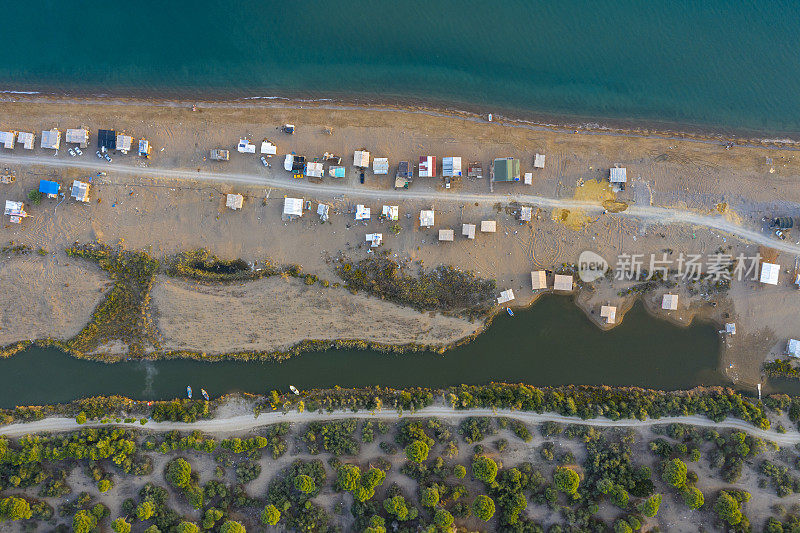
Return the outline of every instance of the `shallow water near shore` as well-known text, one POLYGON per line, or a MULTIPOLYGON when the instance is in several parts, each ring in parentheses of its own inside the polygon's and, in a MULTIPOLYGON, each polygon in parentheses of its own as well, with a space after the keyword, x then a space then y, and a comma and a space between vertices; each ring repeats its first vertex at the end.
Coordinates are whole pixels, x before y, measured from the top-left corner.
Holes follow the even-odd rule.
POLYGON ((52 0, 39 2, 13 2, 3 6, 6 48, 0 71, 0 90, 154 97, 261 97, 282 96, 407 104, 417 102, 495 110, 515 110, 535 116, 566 116, 601 120, 638 120, 716 128, 723 131, 800 132, 800 99, 800 69, 795 44, 800 41, 800 20, 797 3, 788 1, 733 3, 716 0, 685 2, 619 0, 610 4, 582 1, 555 2, 512 0, 491 3, 469 0, 382 2, 321 0, 254 4, 237 2, 160 3, 157 9, 136 9, 125 3, 90 6, 52 0))
POLYGON ((491 381, 522 382, 540 386, 571 384, 633 386, 670 390, 687 389, 699 385, 724 385, 729 383, 718 371, 719 339, 715 327, 705 323, 679 328, 649 315, 639 303, 626 315, 623 324, 607 333, 600 330, 566 297, 544 296, 529 310, 520 311, 512 318, 502 313, 477 340, 440 355, 430 353, 386 354, 368 350, 329 350, 302 354, 282 363, 243 362, 225 361, 211 364, 190 360, 139 361, 107 364, 75 359, 56 349, 32 348, 0 362, 0 407, 59 403, 90 396, 118 394, 141 400, 183 398, 187 384, 199 393, 201 386, 213 397, 236 391, 263 393, 273 389, 286 390, 291 383, 301 389, 379 385, 397 387, 443 387, 461 384, 483 384, 491 381))

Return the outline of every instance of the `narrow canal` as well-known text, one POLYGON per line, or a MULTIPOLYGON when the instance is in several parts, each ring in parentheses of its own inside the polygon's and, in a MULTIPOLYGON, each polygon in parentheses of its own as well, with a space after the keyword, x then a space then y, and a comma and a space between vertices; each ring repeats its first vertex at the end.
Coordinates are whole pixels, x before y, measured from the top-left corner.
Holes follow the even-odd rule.
POLYGON ((202 386, 214 397, 234 391, 261 393, 274 389, 285 390, 291 383, 299 388, 354 387, 372 385, 399 387, 421 386, 438 387, 460 384, 480 384, 492 381, 522 382, 538 385, 586 384, 629 385, 670 390, 728 383, 718 371, 719 338, 715 326, 698 323, 687 328, 679 328, 650 316, 639 304, 627 314, 622 325, 609 332, 599 331, 568 298, 550 296, 540 299, 530 310, 517 312, 515 317, 499 316, 488 330, 473 342, 440 355, 428 353, 396 355, 354 350, 330 350, 304 354, 282 363, 232 362, 205 363, 191 360, 176 360, 106 364, 75 359, 55 349, 33 348, 0 362, 0 407, 66 402, 80 397, 119 394, 138 399, 169 399, 184 395, 186 384, 198 391, 202 386))

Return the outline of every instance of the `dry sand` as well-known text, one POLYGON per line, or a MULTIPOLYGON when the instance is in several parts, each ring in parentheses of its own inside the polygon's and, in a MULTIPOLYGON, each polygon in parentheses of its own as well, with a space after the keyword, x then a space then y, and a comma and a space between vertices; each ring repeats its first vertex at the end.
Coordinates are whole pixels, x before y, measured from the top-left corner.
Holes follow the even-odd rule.
MULTIPOLYGON (((800 154, 790 149, 739 146, 729 150, 718 143, 675 139, 632 137, 609 132, 577 134, 478 121, 473 118, 391 110, 328 109, 311 106, 200 106, 199 110, 138 102, 58 103, 0 102, 0 128, 33 132, 52 127, 112 128, 150 139, 154 149, 151 161, 117 153, 105 176, 94 176, 91 205, 80 205, 68 199, 55 209, 53 200, 28 208, 30 216, 21 227, 4 224, 0 240, 13 240, 55 251, 58 262, 47 263, 46 269, 59 269, 64 260, 62 249, 75 241, 99 240, 164 255, 203 246, 224 257, 269 258, 276 264, 297 263, 318 276, 335 280, 331 259, 343 254, 356 260, 365 256, 364 234, 377 231, 384 233, 385 245, 397 259, 426 265, 451 264, 497 280, 499 289, 513 288, 521 307, 536 298, 530 287, 530 270, 575 262, 581 250, 595 250, 613 264, 619 254, 675 252, 708 254, 724 248, 728 253, 754 255, 760 248, 709 228, 646 222, 612 211, 599 217, 573 212, 562 222, 560 215, 541 209, 531 224, 520 224, 505 194, 519 191, 559 199, 587 199, 619 205, 671 207, 723 218, 749 229, 761 230, 763 216, 797 213, 800 202, 800 154), (464 164, 481 160, 486 177, 492 157, 516 156, 522 160, 522 172, 534 172, 533 185, 495 184, 496 206, 439 200, 370 201, 374 213, 384 202, 400 205, 400 235, 389 234, 388 224, 375 220, 357 224, 350 213, 361 190, 391 190, 393 178, 368 175, 362 186, 350 158, 353 150, 365 147, 376 157, 389 156, 391 173, 397 161, 425 155, 461 155, 464 164), (284 192, 276 188, 192 180, 198 170, 266 176, 291 182, 278 155, 267 170, 256 157, 233 153, 230 163, 206 161, 209 148, 230 148, 244 135, 257 144, 265 137, 277 142, 279 155, 292 151, 314 158, 326 151, 342 154, 348 177, 336 182, 353 188, 345 196, 305 195, 305 199, 332 203, 331 223, 322 225, 312 213, 291 224, 280 221, 284 192), (118 164, 175 169, 186 173, 183 180, 142 178, 113 171, 118 164), (589 180, 604 180, 615 163, 628 168, 628 188, 614 196, 589 180), (496 219, 499 231, 468 241, 460 237, 460 223, 496 219), (419 208, 436 209, 436 227, 421 230, 417 224, 419 208), (224 208, 224 192, 245 194, 244 209, 234 212, 224 208), (456 228, 456 243, 437 243, 439 228, 456 228), (531 169, 534 152, 547 154, 546 169, 531 169), (276 128, 287 121, 299 126, 295 136, 282 135, 276 128)), ((732 378, 751 382, 758 381, 760 363, 796 332, 800 300, 791 286, 790 273, 782 272, 779 287, 764 287, 752 282, 735 283, 727 295, 685 294, 674 322, 687 324, 698 311, 712 303, 717 306, 703 315, 718 321, 736 321, 737 337, 726 340, 725 364, 732 378)), ((18 179, 13 185, 0 185, 0 197, 20 200, 43 177, 66 183, 90 174, 82 170, 10 164, 18 179)), ((613 282, 585 304, 588 316, 597 315, 602 301, 611 301, 626 284, 613 282)), ((464 179, 454 184, 452 191, 489 193, 489 181, 464 179)), ((442 191, 440 179, 414 180, 413 191, 442 191)), ((312 337, 281 327, 288 337, 270 341, 285 346, 293 339, 312 337)), ((784 253, 775 255, 785 272, 793 269, 794 257, 784 253)), ((352 328, 364 332, 370 318, 353 319, 352 328)), ((217 316, 209 313, 202 329, 215 326, 217 316)), ((631 301, 620 302, 619 323, 631 301)), ((96 161, 93 144, 82 157, 96 161)), ((81 306, 91 308, 97 301, 89 298, 81 306)), ((66 300, 53 308, 72 309, 66 300)), ((309 312, 299 300, 297 314, 309 312)), ((427 326, 425 315, 410 314, 427 326)), ((184 313, 186 308, 173 303, 175 312, 184 313)), ((240 321, 242 331, 257 329, 240 321)), ((57 157, 76 162, 62 151, 57 157)), ((169 315, 162 304, 161 321, 169 315)), ((53 154, 36 148, 35 155, 53 154)))
POLYGON ((159 277, 152 292, 157 325, 163 336, 163 348, 169 350, 185 350, 215 354, 222 354, 241 351, 267 351, 284 350, 305 340, 324 340, 351 339, 400 345, 412 343, 437 346, 446 345, 474 333, 482 324, 463 319, 422 313, 362 294, 354 295, 342 288, 324 288, 317 284, 310 287, 298 279, 273 276, 258 281, 225 285, 207 285, 159 277))

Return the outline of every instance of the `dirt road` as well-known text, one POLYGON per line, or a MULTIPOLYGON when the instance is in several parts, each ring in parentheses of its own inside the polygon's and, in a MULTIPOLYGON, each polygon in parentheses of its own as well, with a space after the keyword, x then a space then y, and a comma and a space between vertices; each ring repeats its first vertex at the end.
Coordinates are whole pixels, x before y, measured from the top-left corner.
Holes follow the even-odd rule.
MULTIPOLYGON (((109 164, 101 160, 94 161, 86 156, 81 159, 65 160, 61 158, 42 156, 0 155, 0 164, 35 165, 59 168, 69 168, 95 172, 100 171, 159 179, 187 179, 197 181, 235 183, 254 186, 272 187, 311 195, 336 196, 344 195, 349 197, 379 200, 404 199, 492 204, 502 200, 510 202, 514 201, 548 209, 580 209, 588 213, 599 214, 604 208, 600 204, 570 199, 558 199, 541 196, 521 194, 480 194, 455 192, 399 190, 379 190, 329 184, 315 184, 291 178, 281 170, 275 171, 264 169, 265 175, 237 173, 199 172, 153 167, 144 168, 118 164, 109 164), (278 173, 286 176, 276 177, 278 173)), ((705 227, 730 234, 749 242, 792 254, 800 255, 800 246, 789 242, 776 240, 773 236, 735 224, 720 216, 706 216, 689 211, 650 206, 631 206, 617 214, 665 224, 687 224, 705 227)))
MULTIPOLYGON (((244 415, 200 421, 192 423, 148 421, 144 426, 138 423, 119 423, 114 426, 144 429, 161 432, 176 430, 187 432, 197 430, 207 433, 217 434, 242 433, 264 426, 282 422, 299 423, 339 419, 356 419, 373 418, 386 419, 435 417, 443 419, 459 419, 470 416, 491 416, 511 418, 527 424, 539 424, 549 421, 564 424, 578 424, 599 427, 641 427, 677 423, 720 429, 736 429, 773 442, 781 446, 800 444, 800 433, 791 428, 784 433, 761 430, 744 421, 730 418, 718 423, 699 415, 669 417, 643 420, 632 419, 612 420, 603 417, 588 420, 551 413, 539 413, 502 409, 493 410, 488 409, 457 410, 440 406, 432 406, 413 412, 400 412, 392 409, 375 412, 334 411, 330 413, 306 412, 276 412, 262 413, 258 416, 244 415)), ((74 431, 82 427, 94 427, 109 424, 89 423, 80 426, 71 418, 48 418, 40 421, 8 425, 0 428, 0 436, 19 437, 27 434, 43 432, 52 433, 74 431)))

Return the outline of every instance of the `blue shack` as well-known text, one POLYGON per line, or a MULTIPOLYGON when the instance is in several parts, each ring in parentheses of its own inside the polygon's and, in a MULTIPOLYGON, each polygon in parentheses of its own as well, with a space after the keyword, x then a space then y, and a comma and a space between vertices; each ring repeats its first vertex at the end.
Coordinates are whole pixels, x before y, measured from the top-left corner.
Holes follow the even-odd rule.
POLYGON ((56 197, 58 194, 60 189, 60 185, 56 182, 47 180, 40 180, 39 187, 39 192, 40 192, 52 198, 56 197))

